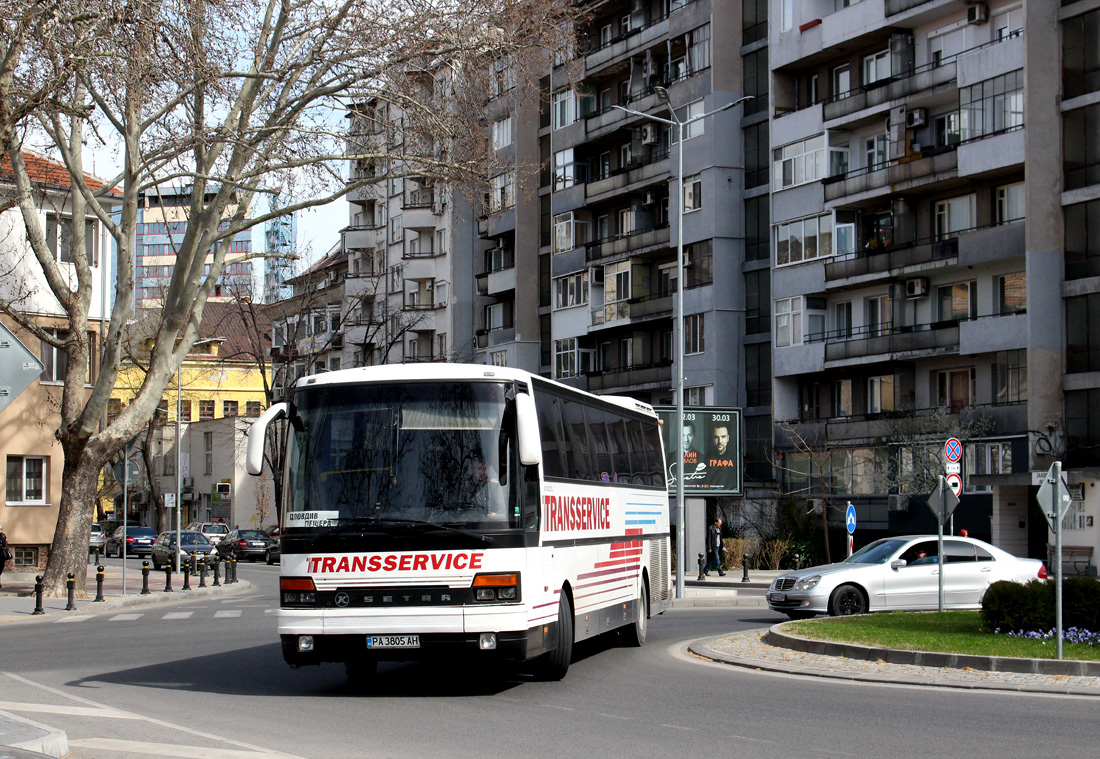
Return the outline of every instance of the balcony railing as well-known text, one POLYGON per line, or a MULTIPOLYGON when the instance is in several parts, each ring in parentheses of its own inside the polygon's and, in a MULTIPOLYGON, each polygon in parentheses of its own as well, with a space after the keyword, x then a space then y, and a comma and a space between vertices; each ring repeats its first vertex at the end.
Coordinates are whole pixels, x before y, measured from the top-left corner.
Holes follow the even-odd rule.
POLYGON ((620 252, 624 252, 663 242, 667 243, 667 239, 663 240, 657 239, 661 235, 654 235, 655 240, 649 241, 637 239, 644 235, 658 233, 669 228, 668 221, 652 226, 636 229, 629 232, 611 236, 584 243, 586 250, 586 262, 592 262, 620 252), (611 250, 604 252, 604 245, 610 246, 611 250), (617 246, 616 243, 624 243, 617 246))
POLYGON ((403 202, 403 209, 416 209, 433 208, 435 203, 434 191, 420 190, 408 192, 403 202))
POLYGON ((825 264, 825 274, 827 282, 874 273, 882 273, 901 268, 958 257, 958 239, 956 234, 947 239, 927 238, 906 243, 901 243, 882 248, 868 250, 836 257, 825 264))
POLYGON ((826 339, 825 352, 825 362, 881 355, 889 355, 901 353, 925 353, 958 351, 959 343, 959 321, 946 321, 926 324, 900 326, 886 325, 841 333, 824 333, 814 339, 826 339))

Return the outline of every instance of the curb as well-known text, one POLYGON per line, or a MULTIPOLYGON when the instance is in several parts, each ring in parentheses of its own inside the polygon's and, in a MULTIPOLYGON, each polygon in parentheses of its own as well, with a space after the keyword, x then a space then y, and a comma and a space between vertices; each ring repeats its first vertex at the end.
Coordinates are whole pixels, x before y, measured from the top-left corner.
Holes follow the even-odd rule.
POLYGON ((763 597, 743 596, 745 597, 725 597, 672 599, 671 608, 745 607, 767 608, 768 604, 763 597))
POLYGON ((887 663, 942 668, 963 669, 967 668, 986 671, 1053 676, 1079 676, 1100 677, 1100 661, 1058 660, 1017 658, 943 653, 892 649, 808 639, 782 631, 780 623, 770 628, 764 637, 764 642, 770 645, 800 652, 870 661, 883 660, 887 663))
POLYGON ((0 710, 0 721, 15 723, 20 723, 43 733, 43 735, 26 740, 9 744, 11 747, 33 751, 60 759, 70 754, 67 736, 65 732, 19 716, 0 710))
MULTIPOLYGON (((29 611, 23 614, 0 616, 0 625, 5 624, 44 621, 56 618, 57 614, 66 615, 71 614, 76 615, 158 604, 176 603, 213 597, 231 597, 252 590, 253 586, 249 581, 241 580, 228 586, 224 585, 218 587, 196 588, 186 591, 178 589, 171 593, 156 591, 144 596, 137 593, 124 595, 120 594, 109 595, 104 602, 84 601, 78 602, 77 609, 70 611, 47 609, 47 614, 35 616, 29 611)), ((63 602, 63 599, 48 599, 54 602, 63 602)))

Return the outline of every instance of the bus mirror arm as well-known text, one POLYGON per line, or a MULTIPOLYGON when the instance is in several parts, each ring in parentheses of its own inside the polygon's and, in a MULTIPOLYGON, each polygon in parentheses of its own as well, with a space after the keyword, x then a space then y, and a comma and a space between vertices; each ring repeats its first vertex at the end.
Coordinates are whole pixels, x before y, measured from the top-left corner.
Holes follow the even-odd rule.
POLYGON ((541 464, 541 444, 538 427, 538 418, 533 397, 525 392, 516 395, 515 403, 517 422, 519 455, 521 464, 525 466, 536 466, 541 464))
POLYGON ((256 476, 261 474, 263 468, 266 431, 271 422, 285 415, 288 410, 288 403, 280 402, 273 405, 258 418, 249 429, 247 438, 246 457, 246 468, 249 474, 256 476))

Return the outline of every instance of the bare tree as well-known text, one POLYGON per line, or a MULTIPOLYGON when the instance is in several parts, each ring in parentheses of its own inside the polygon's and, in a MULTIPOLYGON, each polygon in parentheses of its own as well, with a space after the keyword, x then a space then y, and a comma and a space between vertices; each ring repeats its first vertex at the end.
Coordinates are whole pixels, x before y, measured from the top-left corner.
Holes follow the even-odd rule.
MULTIPOLYGON (((573 4, 542 0, 470 0, 461 3, 402 0, 339 0, 329 3, 246 0, 55 0, 47 4, 0 0, 0 138, 11 180, 4 203, 19 213, 30 253, 24 263, 60 307, 69 325, 66 338, 47 331, 12 298, 3 298, 0 308, 26 331, 67 353, 68 367, 57 434, 64 456, 59 516, 43 582, 49 596, 64 594, 66 573, 75 572, 83 595, 83 564, 98 473, 116 451, 142 429, 154 413, 175 370, 195 340, 202 313, 237 234, 267 220, 339 198, 351 190, 390 180, 389 168, 469 187, 480 186, 492 169, 480 116, 487 98, 492 64, 504 60, 518 69, 517 86, 530 86, 522 70, 527 59, 542 61, 568 27, 573 4), (132 403, 102 429, 100 424, 120 370, 122 330, 132 317, 136 231, 143 197, 168 183, 187 190, 186 233, 174 246, 175 264, 156 323, 148 372, 132 403), (60 194, 71 219, 93 219, 108 230, 118 249, 116 291, 98 374, 89 393, 83 388, 89 365, 92 268, 80 255, 63 267, 47 242, 42 210, 60 194), (341 132, 348 105, 380 98, 398 104, 405 115, 403 144, 394 149, 357 144, 341 132), (25 151, 33 148, 59 159, 68 177, 45 190, 28 171, 25 151), (87 175, 86 145, 116 150, 122 169, 100 186, 87 175), (348 160, 373 160, 378 170, 351 183, 342 178, 348 160), (261 198, 294 198, 263 210, 261 198)), ((72 250, 84 250, 85 224, 71 226, 72 250)))

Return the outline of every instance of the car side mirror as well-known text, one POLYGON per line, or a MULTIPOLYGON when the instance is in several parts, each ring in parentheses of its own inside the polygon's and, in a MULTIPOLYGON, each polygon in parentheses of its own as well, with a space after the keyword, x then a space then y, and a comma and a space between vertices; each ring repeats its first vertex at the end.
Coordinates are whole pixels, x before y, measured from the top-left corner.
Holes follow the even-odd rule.
POLYGON ((898 559, 891 562, 891 568, 895 570, 899 569, 903 567, 907 566, 907 561, 903 559, 898 559))

